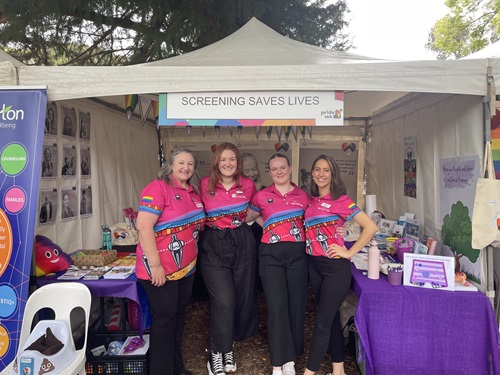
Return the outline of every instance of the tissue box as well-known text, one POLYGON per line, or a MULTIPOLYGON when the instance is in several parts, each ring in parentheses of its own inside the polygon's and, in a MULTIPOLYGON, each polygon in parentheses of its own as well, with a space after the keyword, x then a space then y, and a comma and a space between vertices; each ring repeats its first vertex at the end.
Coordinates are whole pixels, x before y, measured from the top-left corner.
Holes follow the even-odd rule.
POLYGON ((117 250, 78 250, 71 254, 70 253, 71 258, 76 266, 104 266, 116 260, 117 258, 117 250))

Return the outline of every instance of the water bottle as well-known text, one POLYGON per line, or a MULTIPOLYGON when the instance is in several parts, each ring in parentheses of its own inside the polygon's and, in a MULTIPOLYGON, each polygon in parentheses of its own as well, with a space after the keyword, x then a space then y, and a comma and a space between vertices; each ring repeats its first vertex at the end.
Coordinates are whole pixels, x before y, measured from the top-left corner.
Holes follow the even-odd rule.
POLYGON ((370 246, 368 250, 368 278, 375 280, 379 279, 380 267, 380 252, 377 245, 377 241, 373 238, 370 243, 370 246))
POLYGON ((112 248, 111 230, 110 229, 107 225, 103 225, 101 226, 102 230, 102 249, 105 250, 111 250, 112 248))

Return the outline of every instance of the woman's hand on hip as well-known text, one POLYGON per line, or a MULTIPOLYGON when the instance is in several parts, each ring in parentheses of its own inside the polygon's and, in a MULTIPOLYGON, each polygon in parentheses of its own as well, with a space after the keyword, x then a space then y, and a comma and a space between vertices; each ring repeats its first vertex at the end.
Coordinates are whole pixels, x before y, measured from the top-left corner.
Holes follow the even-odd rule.
POLYGON ((349 252, 346 248, 345 246, 340 246, 336 244, 332 244, 328 246, 327 253, 330 259, 331 258, 349 258, 350 256, 349 252))

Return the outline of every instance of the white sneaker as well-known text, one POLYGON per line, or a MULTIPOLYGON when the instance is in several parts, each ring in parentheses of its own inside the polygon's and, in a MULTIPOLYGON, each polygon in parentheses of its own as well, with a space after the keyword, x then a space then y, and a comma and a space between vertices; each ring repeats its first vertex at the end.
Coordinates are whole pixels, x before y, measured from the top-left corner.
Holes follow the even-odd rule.
POLYGON ((223 353, 223 357, 224 371, 226 373, 232 373, 236 372, 237 368, 235 359, 234 358, 234 351, 229 351, 231 352, 223 353))
POLYGON ((296 375, 295 367, 293 366, 296 364, 292 361, 290 362, 288 362, 283 365, 282 368, 283 375, 296 375))
POLYGON ((218 352, 214 352, 212 351, 209 356, 209 359, 207 363, 208 374, 211 375, 224 375, 223 357, 222 353, 218 352))

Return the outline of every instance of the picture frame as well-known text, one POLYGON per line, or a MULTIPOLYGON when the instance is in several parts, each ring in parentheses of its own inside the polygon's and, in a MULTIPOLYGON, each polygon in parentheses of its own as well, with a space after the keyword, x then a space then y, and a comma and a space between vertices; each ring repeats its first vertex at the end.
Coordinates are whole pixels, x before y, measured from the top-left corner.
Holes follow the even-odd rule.
POLYGON ((406 222, 407 223, 406 228, 406 237, 410 238, 414 240, 419 241, 420 224, 418 220, 414 219, 407 219, 406 222))
POLYGON ((407 286, 442 290, 455 291, 455 286, 454 276, 455 260, 453 257, 404 253, 404 263, 403 284, 407 286))
POLYGON ((394 227, 397 221, 389 219, 381 218, 379 224, 379 233, 383 235, 384 236, 393 236, 394 227))

